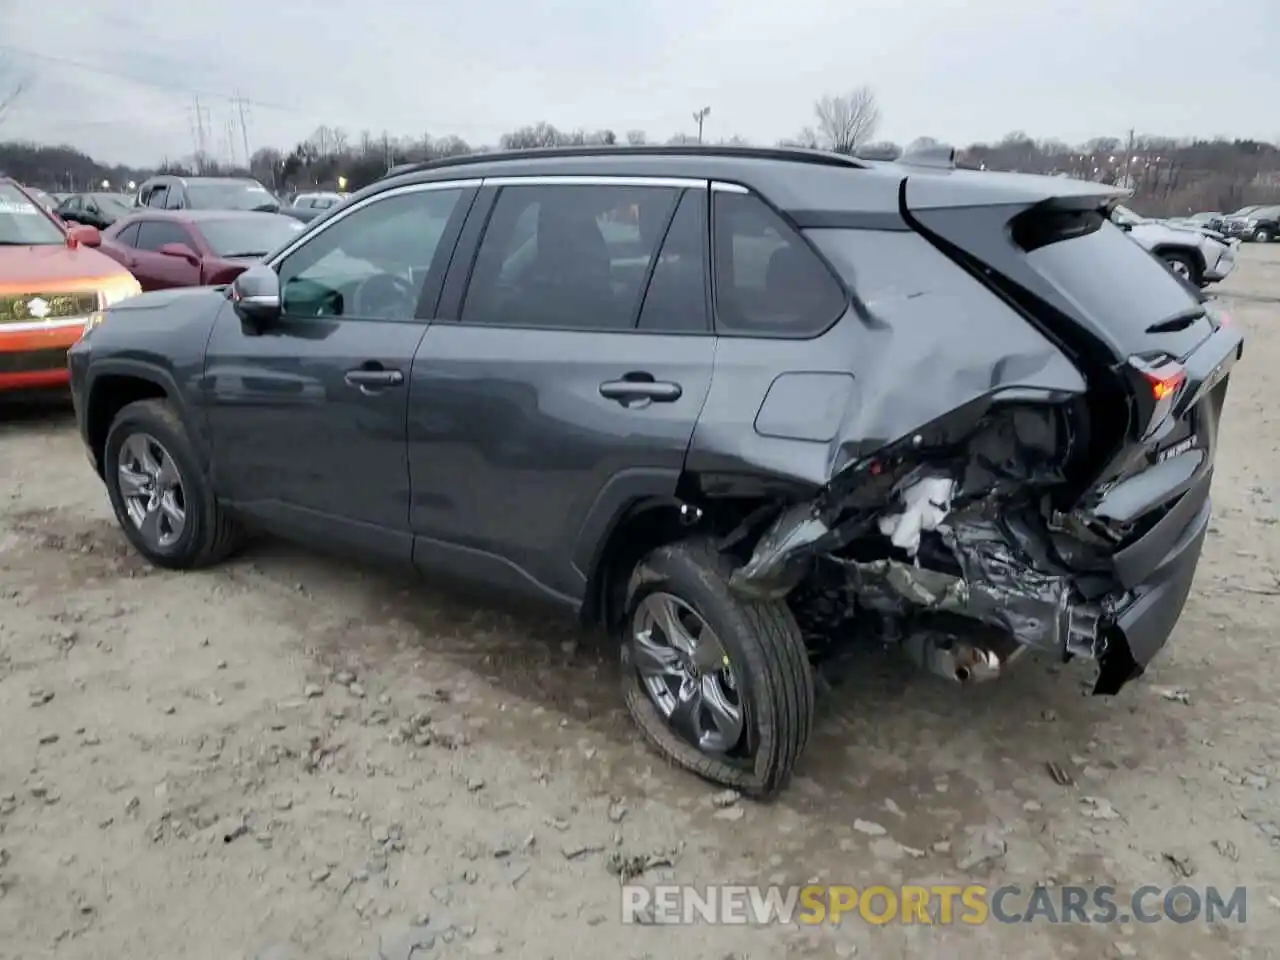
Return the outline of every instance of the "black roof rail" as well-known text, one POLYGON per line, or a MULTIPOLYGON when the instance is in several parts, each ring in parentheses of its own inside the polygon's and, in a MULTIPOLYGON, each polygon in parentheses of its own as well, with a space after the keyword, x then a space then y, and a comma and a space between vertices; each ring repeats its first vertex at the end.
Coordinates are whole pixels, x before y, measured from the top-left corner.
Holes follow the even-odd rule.
POLYGON ((830 152, 796 147, 766 147, 711 145, 652 145, 634 146, 584 145, 483 152, 393 166, 381 179, 402 175, 481 163, 514 161, 532 159, 553 159, 583 157, 644 156, 735 158, 783 161, 859 169, 865 166, 852 157, 830 152))

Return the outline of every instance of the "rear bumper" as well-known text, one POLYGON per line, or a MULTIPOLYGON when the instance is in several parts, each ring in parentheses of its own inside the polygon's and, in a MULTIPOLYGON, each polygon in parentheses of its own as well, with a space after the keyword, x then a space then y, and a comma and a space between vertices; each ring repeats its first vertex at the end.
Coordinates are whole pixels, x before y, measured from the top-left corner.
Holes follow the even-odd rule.
POLYGON ((1096 694, 1114 694, 1128 681, 1140 675, 1166 644, 1181 614, 1190 591, 1211 518, 1211 500, 1206 496, 1200 507, 1147 580, 1132 591, 1133 597, 1128 604, 1115 613, 1106 651, 1101 658, 1099 676, 1094 690, 1096 694))

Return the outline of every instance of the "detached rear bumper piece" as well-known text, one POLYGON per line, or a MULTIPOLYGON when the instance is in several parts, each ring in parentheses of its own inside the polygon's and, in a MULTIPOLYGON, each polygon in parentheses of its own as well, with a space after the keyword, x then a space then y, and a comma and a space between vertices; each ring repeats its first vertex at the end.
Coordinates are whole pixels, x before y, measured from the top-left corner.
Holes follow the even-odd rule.
POLYGON ((1182 530, 1172 547, 1147 580, 1132 591, 1134 598, 1114 614, 1113 627, 1107 634, 1107 648, 1100 661, 1101 670, 1093 693, 1105 695, 1114 694, 1126 683, 1140 675, 1166 644, 1183 610, 1193 581, 1211 516, 1211 501, 1206 495, 1199 509, 1182 530))

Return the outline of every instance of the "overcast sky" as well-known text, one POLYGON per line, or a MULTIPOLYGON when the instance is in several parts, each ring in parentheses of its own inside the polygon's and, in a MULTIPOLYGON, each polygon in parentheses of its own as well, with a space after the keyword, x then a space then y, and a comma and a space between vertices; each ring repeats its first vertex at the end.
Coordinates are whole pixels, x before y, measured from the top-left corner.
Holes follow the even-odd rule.
POLYGON ((247 113, 249 146, 291 145, 322 124, 381 135, 456 134, 473 143, 493 142, 507 129, 544 119, 562 128, 644 129, 654 139, 696 129, 690 113, 710 105, 706 135, 771 143, 811 123, 814 98, 868 83, 878 94, 883 117, 878 137, 904 142, 922 134, 961 145, 1015 131, 1072 141, 1137 132, 1280 139, 1280 0, 708 0, 371 0, 333 5, 297 0, 0 0, 0 99, 17 78, 29 84, 0 126, 0 137, 71 143, 102 160, 146 164, 192 152, 195 96, 199 93, 209 148, 225 157, 230 146, 244 155, 239 128, 229 145, 227 123, 239 119, 231 99, 238 92, 251 101, 247 113))

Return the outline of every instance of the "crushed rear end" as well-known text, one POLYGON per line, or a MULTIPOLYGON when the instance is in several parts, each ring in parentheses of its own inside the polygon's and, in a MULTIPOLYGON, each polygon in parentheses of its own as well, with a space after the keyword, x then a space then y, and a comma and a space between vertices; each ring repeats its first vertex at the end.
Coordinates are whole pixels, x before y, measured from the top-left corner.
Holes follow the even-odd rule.
MULTIPOLYGON (((965 401, 949 409, 932 409, 882 445, 846 436, 841 448, 862 451, 838 466, 812 499, 788 504, 758 523, 732 586, 747 596, 787 597, 805 630, 839 635, 864 631, 895 642, 930 670, 959 681, 991 677, 1027 648, 1099 662, 1096 693, 1113 694, 1142 671, 1168 640, 1188 595, 1208 527, 1214 454, 1230 371, 1242 353, 1243 335, 1108 221, 1119 192, 1102 185, 1058 179, 981 174, 950 170, 909 171, 901 183, 899 212, 907 226, 986 292, 997 309, 1014 311, 1079 372, 1079 390, 1009 387, 1007 347, 991 343, 990 387, 934 388, 927 395, 965 401)), ((892 328, 896 304, 865 304, 866 322, 892 328)), ((913 389, 911 370, 902 370, 899 400, 913 389)), ((972 368, 937 375, 973 379, 972 368)), ((872 411, 850 421, 876 420, 872 411)))

